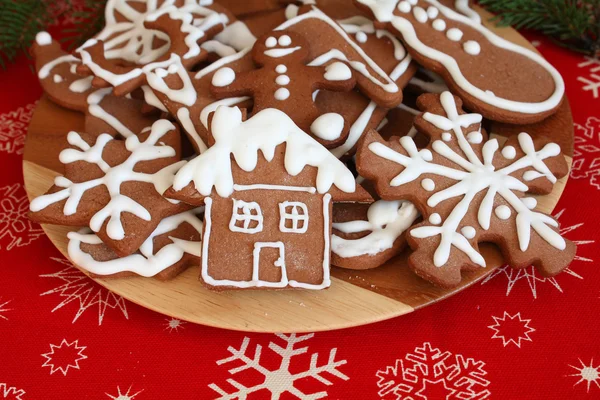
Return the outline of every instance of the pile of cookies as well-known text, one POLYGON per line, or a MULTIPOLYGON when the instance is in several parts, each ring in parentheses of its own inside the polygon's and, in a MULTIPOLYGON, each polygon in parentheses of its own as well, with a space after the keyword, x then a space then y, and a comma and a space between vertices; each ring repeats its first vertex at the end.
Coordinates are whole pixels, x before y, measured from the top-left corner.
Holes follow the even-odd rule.
POLYGON ((537 210, 535 195, 547 194, 569 170, 558 144, 547 142, 539 127, 562 107, 565 86, 558 72, 541 57, 488 31, 465 0, 267 0, 244 2, 229 0, 109 0, 105 9, 106 27, 70 55, 46 32, 39 32, 32 50, 39 78, 47 97, 59 105, 85 114, 85 129, 66 133, 60 158, 65 170, 46 194, 32 200, 30 218, 36 222, 84 227, 69 234, 68 254, 74 263, 97 276, 143 275, 168 280, 190 266, 200 266, 200 280, 212 289, 277 288, 323 289, 331 285, 330 266, 353 269, 377 268, 410 246, 409 268, 435 285, 450 287, 460 284, 462 271, 487 267, 478 246, 482 241, 498 244, 507 262, 517 269, 535 265, 543 276, 555 275, 568 266, 575 254, 575 244, 561 237, 557 220, 537 210), (485 132, 492 121, 515 133, 504 143, 485 132))

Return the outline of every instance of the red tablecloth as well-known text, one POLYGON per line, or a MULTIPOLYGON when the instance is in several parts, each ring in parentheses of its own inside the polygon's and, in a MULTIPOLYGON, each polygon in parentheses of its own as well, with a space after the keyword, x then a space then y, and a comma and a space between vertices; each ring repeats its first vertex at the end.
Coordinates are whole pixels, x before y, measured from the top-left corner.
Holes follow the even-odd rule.
POLYGON ((579 243, 577 258, 566 272, 551 280, 538 276, 531 268, 518 272, 502 267, 479 284, 447 300, 407 316, 359 328, 305 335, 247 334, 199 326, 172 319, 132 304, 98 286, 66 261, 45 236, 39 226, 25 219, 28 203, 23 186, 21 164, 25 131, 41 90, 24 57, 0 75, 0 266, 0 399, 197 399, 214 398, 239 391, 249 393, 247 399, 279 398, 396 399, 549 399, 600 398, 600 270, 597 266, 600 187, 600 63, 561 49, 543 38, 529 37, 564 76, 575 122, 576 152, 572 177, 556 209, 564 236, 579 243))

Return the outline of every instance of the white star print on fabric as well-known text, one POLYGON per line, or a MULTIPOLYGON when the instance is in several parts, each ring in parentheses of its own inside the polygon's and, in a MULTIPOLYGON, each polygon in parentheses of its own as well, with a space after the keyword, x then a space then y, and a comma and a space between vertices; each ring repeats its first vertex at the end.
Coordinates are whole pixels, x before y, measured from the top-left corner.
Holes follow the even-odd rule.
POLYGON ((169 332, 178 331, 185 328, 183 325, 187 324, 185 322, 175 318, 167 318, 166 321, 165 325, 165 330, 169 330, 169 332))
POLYGON ((50 344, 50 352, 42 354, 41 356, 47 359, 41 367, 49 367, 51 375, 58 371, 66 376, 70 368, 80 370, 79 361, 89 358, 82 353, 86 348, 86 346, 78 346, 78 340, 69 343, 66 339, 63 339, 59 345, 50 344))
POLYGON ((25 400, 22 396, 26 394, 26 392, 22 389, 17 389, 16 387, 8 386, 8 384, 4 383, 0 383, 0 398, 4 399, 19 400, 25 400))
MULTIPOLYGON (((530 266, 524 269, 516 270, 506 265, 495 270, 481 282, 482 286, 498 276, 505 276, 508 282, 507 284, 506 297, 510 294, 517 282, 524 280, 528 285, 535 300, 537 297, 537 289, 538 283, 542 284, 546 283, 550 284, 562 293, 563 290, 558 281, 559 277, 547 277, 539 276, 534 266, 530 266)), ((564 236, 584 225, 584 223, 579 223, 568 226, 561 226, 560 230, 560 234, 564 236)), ((569 275, 581 280, 583 277, 570 268, 573 264, 564 270, 561 275, 569 275)), ((572 240, 578 247, 578 253, 581 252, 581 246, 594 243, 594 240, 572 240)), ((594 260, 578 255, 572 261, 592 262, 594 260)), ((564 209, 553 215, 559 221, 566 209, 564 209)))
POLYGON ((5 250, 10 250, 28 245, 35 240, 45 234, 39 224, 34 223, 27 218, 27 214, 29 210, 29 201, 22 184, 16 183, 0 188, 0 251, 5 250))
POLYGON ((67 267, 55 273, 40 275, 43 278, 54 278, 62 280, 62 284, 52 289, 41 294, 41 296, 56 294, 64 298, 51 312, 54 312, 73 302, 79 306, 72 323, 75 323, 84 312, 92 307, 96 306, 98 310, 98 325, 102 324, 105 313, 107 309, 119 309, 127 320, 128 316, 125 300, 121 297, 96 284, 86 275, 66 260, 52 257, 51 259, 67 267))
POLYGON ((584 363, 580 358, 579 360, 581 367, 570 365, 569 366, 577 371, 577 373, 567 375, 580 378, 577 382, 573 385, 574 387, 581 383, 586 383, 587 389, 587 393, 590 393, 590 389, 592 384, 593 384, 600 389, 600 364, 595 366, 594 367, 593 358, 592 358, 589 365, 584 364, 584 363))
POLYGON ((502 339, 503 345, 505 347, 511 343, 520 348, 522 341, 532 341, 532 338, 528 335, 536 330, 529 326, 531 319, 522 319, 520 312, 512 315, 505 311, 502 317, 491 316, 496 323, 487 327, 495 331, 491 339, 502 339))
POLYGON ((312 399, 319 399, 327 397, 327 392, 323 391, 315 393, 307 394, 295 386, 296 381, 310 377, 326 385, 333 385, 331 381, 324 377, 325 372, 343 380, 349 380, 348 376, 339 371, 339 367, 346 364, 346 360, 335 360, 337 348, 331 349, 327 363, 318 366, 318 352, 311 355, 310 365, 297 373, 290 373, 290 364, 295 356, 308 353, 308 347, 294 348, 299 343, 311 339, 315 334, 309 334, 297 336, 296 334, 277 334, 276 336, 284 342, 285 347, 280 346, 274 342, 269 343, 269 349, 280 357, 279 367, 275 370, 269 370, 261 364, 262 346, 256 345, 254 355, 250 356, 247 355, 250 339, 245 337, 240 348, 228 347, 231 356, 217 361, 218 366, 236 361, 241 361, 242 365, 229 369, 229 373, 233 375, 246 370, 253 370, 264 376, 264 381, 260 384, 248 387, 233 379, 227 379, 228 384, 233 387, 233 391, 228 391, 212 382, 209 387, 219 394, 221 400, 246 399, 247 395, 265 389, 269 391, 272 399, 278 399, 286 392, 299 399, 307 400, 312 399))
POLYGON ((2 298, 1 296, 0 298, 0 319, 8 320, 8 317, 5 316, 4 313, 13 309, 6 306, 12 301, 10 300, 4 301, 3 303, 2 298))
POLYGON ((117 394, 113 396, 112 394, 106 393, 106 395, 110 398, 114 400, 132 400, 139 394, 143 392, 143 390, 141 390, 135 393, 131 393, 132 389, 132 384, 127 390, 124 394, 121 390, 119 386, 117 386, 117 394))

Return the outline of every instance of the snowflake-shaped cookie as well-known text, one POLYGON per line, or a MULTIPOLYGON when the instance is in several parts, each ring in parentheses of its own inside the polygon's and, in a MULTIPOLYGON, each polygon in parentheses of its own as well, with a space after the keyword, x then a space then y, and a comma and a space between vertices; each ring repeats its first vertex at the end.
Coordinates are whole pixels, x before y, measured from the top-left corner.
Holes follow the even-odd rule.
POLYGON ((411 137, 392 138, 387 143, 373 130, 361 142, 357 158, 357 166, 361 175, 376 182, 377 192, 386 200, 405 199, 414 203, 424 216, 424 221, 411 229, 407 236, 409 244, 415 251, 410 258, 410 266, 420 276, 442 286, 454 286, 461 282, 461 270, 473 270, 487 265, 477 246, 482 242, 494 242, 500 247, 506 260, 516 269, 534 265, 546 276, 555 275, 567 266, 575 254, 575 244, 562 238, 558 231, 558 222, 549 215, 535 211, 538 201, 533 197, 525 197, 525 193, 548 194, 559 178, 567 174, 568 168, 559 146, 553 143, 537 143, 526 133, 511 137, 501 149, 497 139, 489 139, 481 127, 482 115, 465 113, 462 109, 462 101, 447 91, 440 95, 428 94, 418 97, 418 107, 425 112, 415 119, 416 129, 431 139, 426 148, 419 150, 411 137))
POLYGON ((114 139, 108 134, 95 136, 70 132, 67 138, 71 147, 60 152, 60 161, 65 164, 65 175, 56 178, 53 186, 47 193, 33 200, 30 207, 30 218, 38 222, 78 226, 87 225, 120 256, 126 256, 137 250, 164 217, 188 209, 165 199, 160 195, 171 185, 174 173, 181 165, 179 158, 180 139, 178 129, 168 120, 159 120, 138 136, 131 136, 124 141, 114 139))

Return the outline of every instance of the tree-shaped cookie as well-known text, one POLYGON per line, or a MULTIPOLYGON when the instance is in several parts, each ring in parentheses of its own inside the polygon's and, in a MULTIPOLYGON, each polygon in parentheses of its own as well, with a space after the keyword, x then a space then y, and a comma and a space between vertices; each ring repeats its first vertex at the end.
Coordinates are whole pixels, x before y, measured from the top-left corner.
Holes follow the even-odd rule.
POLYGON ((106 87, 113 86, 116 95, 124 95, 139 87, 145 83, 145 75, 142 68, 151 63, 167 60, 172 53, 180 56, 184 65, 190 67, 206 58, 209 52, 200 45, 224 29, 225 23, 235 19, 224 7, 201 0, 151 1, 116 0, 108 3, 105 12, 106 25, 102 31, 82 45, 76 52, 81 58, 83 64, 77 67, 78 73, 95 76, 91 84, 95 87, 106 87))
POLYGON ((534 264, 543 276, 552 276, 565 269, 575 255, 575 244, 562 238, 558 230, 558 222, 550 216, 535 210, 538 201, 533 197, 527 197, 525 193, 548 194, 559 178, 567 174, 568 166, 557 144, 534 141, 526 132, 512 137, 501 148, 498 140, 488 138, 486 132, 481 129, 481 114, 466 114, 462 109, 462 100, 446 91, 440 95, 426 94, 419 97, 417 104, 424 113, 415 118, 415 126, 419 132, 429 137, 431 143, 419 150, 411 137, 393 137, 387 143, 373 130, 362 139, 357 155, 357 168, 362 176, 375 181, 378 194, 385 200, 405 199, 415 203, 425 220, 409 231, 407 237, 409 244, 414 251, 409 260, 410 267, 420 276, 440 286, 454 286, 461 282, 461 270, 471 270, 487 266, 479 250, 478 243, 493 242, 499 246, 507 262, 515 268, 523 268, 534 264))
POLYGON ((161 194, 171 185, 174 174, 181 165, 179 158, 180 139, 178 129, 168 120, 159 120, 149 129, 124 141, 114 139, 106 133, 97 137, 72 131, 68 135, 69 148, 60 152, 60 160, 65 166, 65 175, 56 178, 53 185, 45 195, 35 198, 30 205, 30 218, 36 222, 76 226, 89 226, 118 256, 126 256, 137 250, 163 218, 190 208, 164 199, 161 194))

